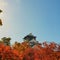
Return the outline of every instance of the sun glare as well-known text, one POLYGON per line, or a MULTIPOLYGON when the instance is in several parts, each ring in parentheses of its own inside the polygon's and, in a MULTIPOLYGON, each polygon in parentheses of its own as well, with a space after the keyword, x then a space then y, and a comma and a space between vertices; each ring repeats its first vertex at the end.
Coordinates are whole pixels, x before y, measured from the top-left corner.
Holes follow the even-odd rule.
POLYGON ((2 0, 0 0, 0 8, 3 8, 9 4, 5 1, 3 0, 2 0))

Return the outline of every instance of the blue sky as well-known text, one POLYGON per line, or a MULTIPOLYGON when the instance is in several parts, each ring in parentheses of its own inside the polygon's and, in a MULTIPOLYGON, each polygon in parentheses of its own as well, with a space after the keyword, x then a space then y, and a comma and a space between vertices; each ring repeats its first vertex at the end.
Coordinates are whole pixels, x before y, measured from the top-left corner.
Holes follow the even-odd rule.
POLYGON ((11 43, 15 42, 16 41, 22 42, 24 40, 22 38, 26 35, 30 33, 33 33, 36 37, 37 35, 37 41, 42 42, 46 41, 50 42, 54 41, 55 42, 60 43, 60 0, 1 0, 0 3, 4 3, 0 5, 3 10, 3 14, 0 14, 1 15, 1 19, 3 19, 3 25, 4 26, 0 27, 0 38, 6 36, 7 37, 11 37, 12 38, 11 43))

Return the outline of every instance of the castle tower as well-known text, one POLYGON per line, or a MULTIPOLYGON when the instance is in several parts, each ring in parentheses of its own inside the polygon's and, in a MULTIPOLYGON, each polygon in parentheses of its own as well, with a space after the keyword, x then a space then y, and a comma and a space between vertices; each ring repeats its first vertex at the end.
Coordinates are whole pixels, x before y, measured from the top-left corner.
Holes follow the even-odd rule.
POLYGON ((24 42, 27 42, 31 45, 29 46, 33 46, 37 43, 36 39, 36 36, 32 35, 32 33, 29 34, 23 38, 24 40, 24 42))
POLYGON ((36 36, 32 35, 32 33, 29 34, 23 38, 24 40, 24 41, 28 42, 34 39, 35 40, 36 40, 36 36))

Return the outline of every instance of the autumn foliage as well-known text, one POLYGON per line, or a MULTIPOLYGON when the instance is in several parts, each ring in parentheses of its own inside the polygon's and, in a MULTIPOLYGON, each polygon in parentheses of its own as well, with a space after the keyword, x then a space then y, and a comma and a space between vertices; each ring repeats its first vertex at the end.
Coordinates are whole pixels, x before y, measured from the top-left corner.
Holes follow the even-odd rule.
POLYGON ((13 46, 7 46, 2 43, 0 43, 0 60, 60 60, 60 45, 53 42, 49 43, 45 42, 37 44, 32 47, 30 47, 29 43, 25 42, 20 43, 16 42, 15 43, 13 46))
POLYGON ((0 44, 0 60, 20 60, 20 58, 18 53, 19 52, 13 49, 9 46, 5 46, 4 44, 0 44))

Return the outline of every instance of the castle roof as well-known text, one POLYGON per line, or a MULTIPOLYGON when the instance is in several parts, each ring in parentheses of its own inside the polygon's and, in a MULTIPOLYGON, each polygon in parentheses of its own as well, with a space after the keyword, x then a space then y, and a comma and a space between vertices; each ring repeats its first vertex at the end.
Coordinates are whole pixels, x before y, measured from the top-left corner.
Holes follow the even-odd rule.
POLYGON ((24 40, 28 39, 29 40, 36 39, 36 36, 32 35, 32 33, 29 34, 23 38, 24 40))

